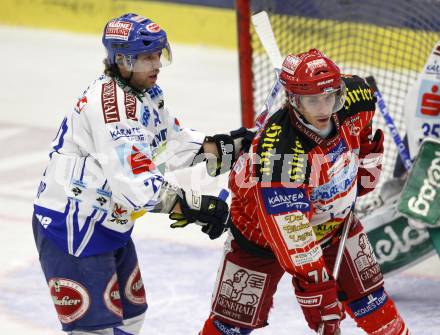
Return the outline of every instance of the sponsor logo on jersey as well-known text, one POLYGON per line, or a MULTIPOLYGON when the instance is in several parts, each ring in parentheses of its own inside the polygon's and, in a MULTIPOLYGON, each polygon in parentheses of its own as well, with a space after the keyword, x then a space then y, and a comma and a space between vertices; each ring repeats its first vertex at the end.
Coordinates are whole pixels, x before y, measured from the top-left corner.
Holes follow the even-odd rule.
POLYGON ((124 316, 123 315, 122 310, 122 306, 119 288, 118 278, 116 273, 114 273, 107 285, 104 294, 104 302, 106 306, 111 312, 120 317, 124 316))
POLYGON ((145 141, 145 136, 142 131, 140 127, 130 127, 128 128, 116 126, 115 128, 110 130, 109 132, 113 140, 118 140, 122 138, 129 140, 127 141, 137 142, 141 142, 145 141))
POLYGON ((153 100, 157 97, 161 96, 163 93, 161 89, 158 85, 156 85, 149 89, 148 89, 147 93, 149 94, 152 100, 153 100))
POLYGON ((295 266, 302 266, 318 261, 319 259, 322 255, 322 250, 320 246, 316 244, 316 246, 309 250, 310 251, 298 253, 291 255, 291 258, 295 266))
POLYGON ((350 164, 351 160, 353 160, 356 158, 353 153, 347 152, 349 153, 344 153, 336 160, 332 166, 328 169, 327 174, 329 178, 333 178, 334 176, 335 175, 341 173, 341 171, 345 168, 350 164))
POLYGON ((271 215, 295 211, 306 212, 310 210, 310 203, 307 197, 304 189, 300 188, 262 188, 262 195, 266 210, 271 215))
POLYGON ((128 223, 129 219, 129 214, 127 209, 126 209, 121 205, 115 203, 114 206, 113 210, 110 217, 109 221, 115 223, 119 225, 124 225, 128 223))
POLYGON ((241 335, 243 334, 240 327, 236 326, 233 326, 225 324, 222 322, 216 319, 214 319, 213 323, 217 330, 220 331, 220 334, 225 335, 241 335))
POLYGON ((301 142, 298 138, 295 138, 295 142, 292 149, 293 153, 292 155, 292 159, 287 162, 290 166, 289 171, 289 176, 291 181, 295 181, 300 182, 304 181, 305 177, 305 172, 307 161, 307 156, 301 142))
POLYGON ((45 229, 52 223, 52 218, 48 217, 49 216, 44 216, 40 214, 36 214, 36 216, 38 220, 42 225, 45 229))
POLYGON ((383 282, 383 276, 366 233, 362 232, 347 239, 347 249, 349 253, 360 279, 359 283, 365 291, 379 285, 383 282))
POLYGON ((417 105, 417 115, 423 118, 427 118, 438 117, 440 113, 440 104, 439 83, 434 81, 427 80, 423 80, 420 86, 419 95, 417 105))
POLYGON ((370 88, 368 88, 365 86, 358 86, 357 88, 347 89, 347 93, 345 102, 344 103, 344 108, 347 110, 354 104, 361 102, 366 102, 373 101, 374 97, 374 96, 370 88))
POLYGON ((349 190, 355 181, 357 176, 357 167, 353 159, 348 166, 343 168, 339 173, 334 175, 328 183, 315 187, 312 191, 310 198, 310 200, 314 202, 318 200, 326 201, 340 195, 349 190))
POLYGON ((167 129, 165 128, 161 130, 156 135, 155 133, 153 141, 150 144, 153 149, 155 149, 160 146, 160 144, 166 141, 167 137, 167 129))
POLYGON ((140 142, 131 144, 127 143, 119 145, 115 149, 120 162, 124 170, 126 176, 133 178, 138 176, 142 176, 142 172, 150 171, 153 167, 152 156, 151 148, 148 144, 140 142))
POLYGON ((136 117, 136 112, 137 98, 132 94, 125 92, 124 93, 124 100, 126 115, 127 119, 138 121, 138 119, 136 117))
POLYGON ((80 284, 70 279, 58 278, 53 278, 49 280, 48 284, 53 301, 59 318, 62 323, 70 323, 81 318, 87 311, 90 305, 90 298, 86 289, 80 284))
POLYGON ((131 273, 127 281, 124 291, 125 295, 130 302, 136 305, 141 305, 146 304, 146 296, 144 287, 140 271, 138 263, 135 267, 131 273))
POLYGON ((45 191, 46 187, 47 186, 45 182, 41 181, 39 185, 37 194, 37 198, 39 198, 41 194, 45 191))
POLYGON ((181 131, 181 127, 179 122, 177 118, 175 118, 174 121, 173 127, 174 131, 179 132, 181 131))
POLYGON ((356 301, 349 304, 350 307, 354 314, 355 318, 361 318, 372 313, 373 312, 381 308, 387 302, 388 298, 387 294, 385 293, 384 288, 380 288, 379 290, 375 291, 371 294, 356 301))
POLYGON ((289 249, 302 248, 310 243, 315 240, 312 228, 306 217, 302 214, 295 214, 280 215, 275 217, 278 226, 282 236, 286 244, 289 249))
POLYGON ((128 40, 129 34, 132 28, 132 23, 128 22, 120 21, 116 20, 108 23, 105 30, 105 38, 110 39, 128 40))
POLYGON ((130 166, 131 166, 131 170, 134 175, 136 175, 156 169, 156 167, 152 160, 150 159, 141 151, 135 146, 133 144, 131 154, 129 155, 127 159, 130 166))
MULTIPOLYGON (((324 139, 310 129, 306 127, 296 118, 294 120, 294 126, 310 139, 316 143, 316 144, 321 145, 324 141, 324 139)), ((332 119, 335 120, 335 118, 332 119)))
POLYGON ((75 196, 77 196, 82 193, 82 190, 80 188, 76 187, 74 187, 73 189, 72 187, 72 192, 73 192, 75 196))
POLYGON ((147 106, 144 106, 141 116, 141 123, 144 127, 148 127, 150 116, 151 113, 150 112, 147 106))
POLYGON ((96 209, 104 211, 107 211, 107 208, 103 207, 104 206, 109 202, 111 196, 111 192, 106 191, 102 189, 98 189, 96 190, 97 194, 96 199, 95 199, 99 205, 100 206, 92 206, 96 209))
POLYGON ((349 132, 351 136, 359 136, 361 128, 360 127, 360 119, 359 115, 354 115, 345 120, 348 126, 349 132))
POLYGON ((119 122, 120 120, 119 112, 117 103, 116 90, 116 84, 114 80, 111 81, 102 85, 101 99, 102 107, 104 118, 104 123, 110 123, 119 122))
POLYGON ((326 157, 332 164, 336 162, 342 154, 348 150, 348 148, 346 142, 345 143, 344 139, 341 139, 334 148, 329 151, 326 155, 326 157))
POLYGON ((227 319, 232 320, 241 324, 250 326, 256 323, 257 312, 261 298, 263 297, 267 278, 267 274, 240 267, 226 260, 224 271, 218 286, 218 291, 213 306, 213 312, 227 319))
POLYGON ((317 225, 318 226, 313 226, 313 230, 315 234, 316 238, 316 240, 320 241, 322 239, 328 234, 333 231, 337 229, 337 228, 341 223, 342 222, 330 221, 325 223, 317 225))
POLYGON ((100 205, 101 206, 102 206, 107 203, 107 199, 104 197, 101 196, 96 199, 96 202, 97 200, 100 205))
POLYGON ((264 132, 261 147, 262 150, 260 160, 260 174, 271 175, 271 166, 273 158, 272 158, 275 154, 276 148, 275 150, 275 145, 279 140, 280 135, 282 131, 282 127, 274 123, 267 127, 267 128, 264 132))
POLYGON ((161 124, 161 122, 158 111, 154 109, 153 111, 154 117, 154 126, 156 127, 161 124))
POLYGON ((72 187, 71 191, 75 197, 77 197, 82 194, 83 190, 87 188, 87 185, 81 180, 77 179, 73 179, 72 182, 73 187, 72 187))

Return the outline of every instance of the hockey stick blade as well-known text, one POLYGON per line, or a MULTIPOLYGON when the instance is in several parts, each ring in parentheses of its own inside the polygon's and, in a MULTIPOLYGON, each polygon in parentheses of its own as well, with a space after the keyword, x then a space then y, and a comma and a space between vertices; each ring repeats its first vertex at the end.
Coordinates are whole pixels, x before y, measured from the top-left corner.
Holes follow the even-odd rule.
POLYGON ((254 26, 256 32, 275 69, 280 69, 283 60, 270 23, 269 17, 266 11, 263 11, 256 14, 252 15, 252 22, 254 26))
POLYGON ((377 99, 377 103, 380 111, 384 119, 391 134, 392 134, 393 140, 396 145, 401 159, 406 170, 408 171, 411 169, 412 163, 408 150, 402 140, 399 134, 392 117, 388 110, 382 95, 378 88, 375 80, 373 76, 369 76, 365 78, 366 81, 373 91, 377 99))

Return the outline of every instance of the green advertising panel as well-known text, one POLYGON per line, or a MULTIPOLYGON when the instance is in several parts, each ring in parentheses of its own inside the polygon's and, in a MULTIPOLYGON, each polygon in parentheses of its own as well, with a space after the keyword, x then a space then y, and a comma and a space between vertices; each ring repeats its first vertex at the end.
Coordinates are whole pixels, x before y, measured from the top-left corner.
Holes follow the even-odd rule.
POLYGON ((371 243, 377 259, 382 271, 385 275, 390 274, 393 272, 401 271, 420 262, 427 257, 435 253, 429 234, 427 230, 421 230, 412 228, 405 217, 401 216, 386 224, 368 231, 368 236, 371 243))
POLYGON ((407 181, 405 185, 398 205, 398 209, 401 213, 410 218, 424 223, 431 228, 440 226, 440 146, 440 142, 430 139, 423 142, 418 155, 410 173, 407 181))

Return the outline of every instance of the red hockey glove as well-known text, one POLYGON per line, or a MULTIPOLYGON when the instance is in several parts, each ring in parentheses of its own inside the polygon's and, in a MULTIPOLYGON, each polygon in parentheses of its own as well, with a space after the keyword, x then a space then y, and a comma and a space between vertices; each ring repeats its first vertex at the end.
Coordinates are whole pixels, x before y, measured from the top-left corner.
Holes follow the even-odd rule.
POLYGON ((306 320, 310 328, 317 331, 322 322, 324 325, 324 335, 334 335, 339 334, 339 325, 341 320, 345 318, 343 306, 338 300, 337 295, 336 284, 334 280, 330 280, 326 282, 318 284, 308 284, 305 290, 298 287, 300 286, 294 282, 296 297, 303 311, 306 320))
POLYGON ((384 138, 382 130, 378 129, 375 133, 373 139, 361 143, 359 155, 359 166, 357 178, 358 184, 358 195, 361 196, 371 192, 376 186, 379 181, 380 174, 382 169, 382 159, 384 148, 383 144, 384 138))

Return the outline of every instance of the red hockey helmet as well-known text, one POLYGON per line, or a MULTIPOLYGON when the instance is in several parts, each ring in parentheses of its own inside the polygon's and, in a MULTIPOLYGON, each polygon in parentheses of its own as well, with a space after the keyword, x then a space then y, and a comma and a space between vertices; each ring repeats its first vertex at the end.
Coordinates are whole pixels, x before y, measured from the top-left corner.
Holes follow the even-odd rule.
POLYGON ((280 81, 284 87, 289 97, 289 100, 293 107, 298 108, 299 100, 301 96, 336 93, 337 95, 334 111, 340 110, 345 100, 345 86, 342 81, 339 67, 322 53, 316 49, 312 49, 307 52, 301 53, 297 55, 291 54, 287 56, 283 62, 280 75, 280 81))

